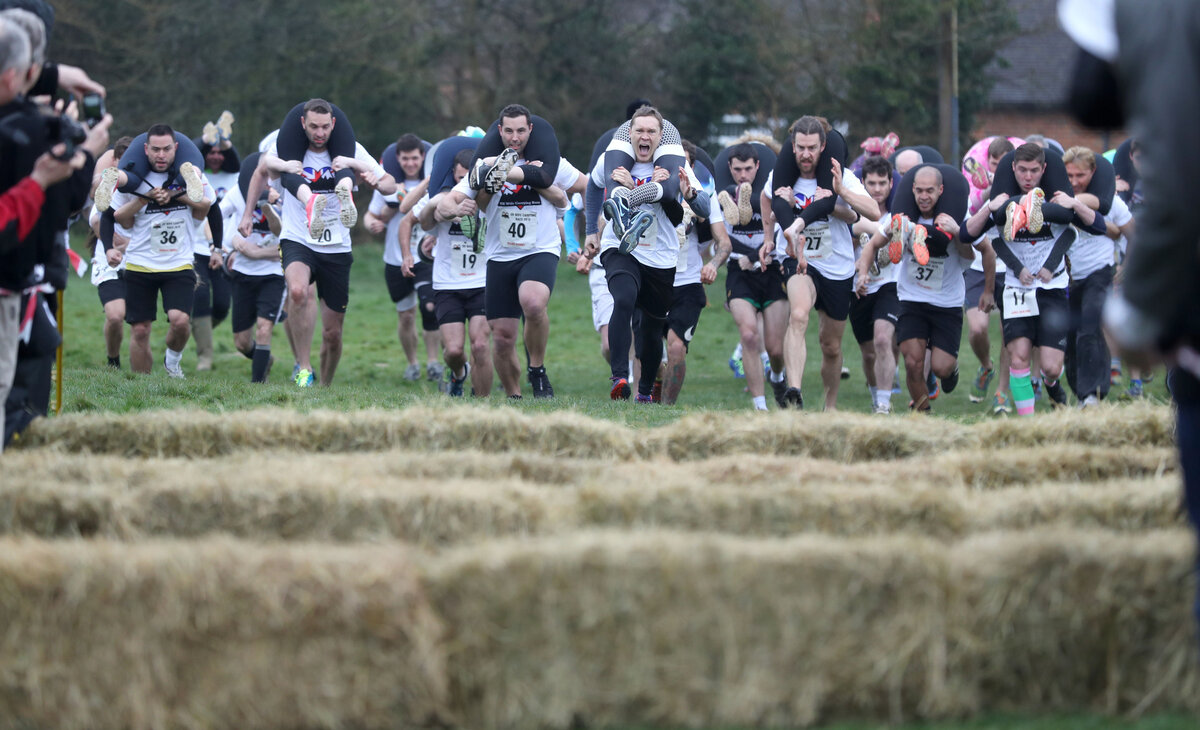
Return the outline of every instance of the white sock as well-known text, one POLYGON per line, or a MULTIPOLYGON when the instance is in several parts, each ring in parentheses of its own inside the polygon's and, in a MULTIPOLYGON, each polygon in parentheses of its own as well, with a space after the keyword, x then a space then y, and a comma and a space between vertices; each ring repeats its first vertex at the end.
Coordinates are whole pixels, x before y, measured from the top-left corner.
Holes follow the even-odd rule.
POLYGON ((782 372, 776 373, 772 370, 771 371, 768 365, 768 370, 770 381, 774 383, 778 383, 783 381, 785 377, 786 373, 786 368, 782 372))
POLYGON ((762 362, 764 367, 766 368, 770 366, 770 359, 767 353, 765 351, 760 353, 760 358, 762 362))
POLYGON ((628 368, 627 372, 630 373, 630 378, 627 379, 632 381, 632 374, 634 371, 634 362, 632 358, 628 362, 628 368))
POLYGON ((765 396, 757 396, 752 399, 755 410, 767 411, 767 408, 765 396))
POLYGON ((182 357, 182 351, 178 351, 167 348, 165 352, 165 361, 167 366, 173 369, 179 367, 182 357))
POLYGON ((878 390, 874 396, 874 403, 878 406, 886 405, 890 408, 890 403, 892 394, 890 390, 878 390))

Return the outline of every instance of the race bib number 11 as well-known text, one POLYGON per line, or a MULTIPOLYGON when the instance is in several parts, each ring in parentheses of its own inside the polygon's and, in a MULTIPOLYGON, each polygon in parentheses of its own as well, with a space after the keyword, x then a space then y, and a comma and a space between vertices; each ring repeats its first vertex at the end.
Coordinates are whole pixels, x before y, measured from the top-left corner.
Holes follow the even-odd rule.
POLYGON ((1004 319, 1024 318, 1038 316, 1039 312, 1036 294, 1037 288, 1028 289, 1006 285, 1003 294, 1004 319))

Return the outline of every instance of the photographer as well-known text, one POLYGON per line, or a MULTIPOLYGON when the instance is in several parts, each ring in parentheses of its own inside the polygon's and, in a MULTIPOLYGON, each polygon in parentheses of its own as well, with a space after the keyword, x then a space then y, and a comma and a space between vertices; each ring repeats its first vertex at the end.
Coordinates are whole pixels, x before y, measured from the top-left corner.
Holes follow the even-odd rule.
POLYGON ((19 341, 29 338, 35 320, 43 311, 41 293, 54 290, 45 279, 53 261, 65 255, 61 237, 71 212, 81 207, 86 197, 96 154, 106 146, 111 118, 105 117, 89 133, 71 119, 29 102, 25 94, 39 82, 45 34, 37 17, 23 12, 6 11, 0 14, 0 396, 6 401, 13 382, 19 341), (32 44, 26 24, 40 31, 32 44))

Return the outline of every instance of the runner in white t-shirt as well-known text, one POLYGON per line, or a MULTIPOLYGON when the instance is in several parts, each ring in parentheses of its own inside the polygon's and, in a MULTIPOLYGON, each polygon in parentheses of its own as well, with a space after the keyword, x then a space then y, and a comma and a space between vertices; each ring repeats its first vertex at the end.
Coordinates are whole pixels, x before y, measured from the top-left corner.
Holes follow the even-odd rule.
POLYGON ((336 176, 339 171, 352 170, 359 180, 387 195, 396 191, 395 181, 360 144, 354 143, 355 157, 332 157, 326 145, 334 125, 332 112, 322 112, 317 108, 306 111, 303 116, 303 130, 309 141, 302 160, 281 160, 273 146, 264 154, 265 166, 272 172, 303 175, 305 187, 314 198, 327 198, 334 202, 307 206, 289 191, 283 194, 281 248, 289 298, 289 318, 299 370, 295 380, 299 387, 311 387, 314 381, 311 359, 311 343, 315 327, 315 317, 309 303, 311 283, 316 282, 316 292, 321 304, 322 335, 320 385, 328 386, 332 381, 342 352, 342 333, 349 296, 349 280, 352 261, 350 231, 343 222, 343 195, 338 191, 336 176))
MULTIPOLYGON (((93 204, 87 221, 95 239, 91 268, 91 282, 96 288, 105 314, 104 335, 108 367, 120 369, 120 355, 125 325, 125 286, 122 269, 115 263, 110 264, 109 255, 119 260, 119 251, 112 251, 114 244, 114 226, 111 213, 107 213, 107 224, 102 223, 103 213, 93 204)), ((100 183, 104 170, 116 166, 121 156, 132 141, 132 137, 126 136, 117 140, 112 149, 105 152, 97 159, 92 184, 92 196, 100 183)), ((120 249, 124 250, 128 243, 127 237, 119 236, 120 249)))
MULTIPOLYGON (((784 341, 784 354, 788 385, 784 398, 789 407, 803 408, 802 381, 807 358, 806 335, 811 309, 819 311, 819 340, 822 353, 821 376, 824 388, 824 408, 835 411, 842 366, 841 343, 853 293, 854 253, 850 225, 862 217, 877 221, 880 213, 877 205, 851 171, 843 171, 837 159, 833 159, 832 191, 817 187, 817 164, 826 145, 826 130, 822 119, 805 115, 788 129, 799 175, 793 186, 771 178, 763 190, 764 199, 770 194, 791 203, 793 210, 802 210, 815 201, 830 196, 840 197, 849 207, 816 221, 807 222, 799 214, 786 232, 776 225, 772 213, 769 230, 776 232, 763 246, 760 256, 764 267, 782 250, 788 255, 784 267, 790 310, 788 329, 784 341)), ((764 215, 771 204, 768 198, 763 206, 764 215)))
POLYGON ((117 260, 124 261, 126 289, 126 320, 131 326, 130 365, 133 372, 150 373, 152 362, 149 339, 160 291, 169 324, 164 365, 167 375, 176 378, 184 378, 180 364, 183 348, 188 340, 196 276, 194 268, 194 238, 212 203, 214 192, 201 173, 200 178, 202 194, 194 201, 177 184, 169 184, 168 175, 179 145, 171 127, 157 123, 148 130, 144 146, 150 169, 136 193, 114 192, 111 201, 115 223, 128 238, 128 245, 117 260))

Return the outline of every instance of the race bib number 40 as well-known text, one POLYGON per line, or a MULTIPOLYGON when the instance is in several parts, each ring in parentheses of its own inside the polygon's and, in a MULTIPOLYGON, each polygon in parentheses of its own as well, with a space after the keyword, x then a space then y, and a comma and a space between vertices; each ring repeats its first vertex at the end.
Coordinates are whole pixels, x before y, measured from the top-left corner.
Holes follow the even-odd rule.
POLYGON ((186 233, 187 221, 177 217, 164 216, 152 223, 150 233, 150 242, 151 250, 156 253, 177 253, 185 241, 190 245, 190 240, 186 233))
POLYGON ((524 250, 531 250, 536 245, 538 211, 530 210, 507 209, 500 212, 499 217, 499 235, 502 246, 524 250))
POLYGON ((1035 288, 1027 289, 1007 284, 1002 295, 1004 315, 1004 319, 1024 318, 1038 316, 1039 312, 1035 288))

